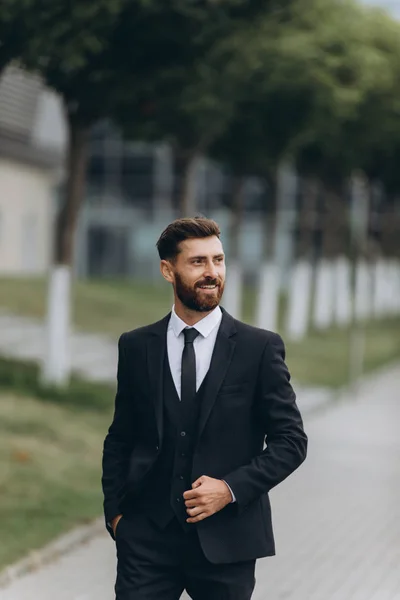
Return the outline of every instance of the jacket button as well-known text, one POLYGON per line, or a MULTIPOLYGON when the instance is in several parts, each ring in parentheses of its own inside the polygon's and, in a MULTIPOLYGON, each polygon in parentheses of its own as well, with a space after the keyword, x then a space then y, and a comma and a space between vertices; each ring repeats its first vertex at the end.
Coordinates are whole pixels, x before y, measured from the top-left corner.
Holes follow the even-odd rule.
POLYGON ((186 435, 186 432, 184 431, 182 431, 180 435, 183 437, 187 436, 186 435))

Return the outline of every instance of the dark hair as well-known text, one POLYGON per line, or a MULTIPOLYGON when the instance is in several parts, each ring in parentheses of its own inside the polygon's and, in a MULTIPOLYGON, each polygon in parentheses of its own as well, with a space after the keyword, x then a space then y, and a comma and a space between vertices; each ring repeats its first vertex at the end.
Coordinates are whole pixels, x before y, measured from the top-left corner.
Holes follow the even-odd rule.
POLYGON ((156 245, 161 260, 174 260, 180 252, 179 244, 184 240, 198 238, 204 238, 214 236, 220 237, 221 232, 219 226, 214 220, 199 216, 192 218, 181 218, 170 223, 162 233, 156 245))

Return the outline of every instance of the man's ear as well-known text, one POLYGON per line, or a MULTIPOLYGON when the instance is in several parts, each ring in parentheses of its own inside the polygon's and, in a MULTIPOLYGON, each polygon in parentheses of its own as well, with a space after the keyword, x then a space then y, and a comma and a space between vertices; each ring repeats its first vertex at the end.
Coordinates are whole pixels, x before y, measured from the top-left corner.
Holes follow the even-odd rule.
POLYGON ((161 260, 160 266, 160 270, 162 275, 167 282, 172 283, 174 282, 174 276, 172 266, 170 262, 166 260, 161 260))

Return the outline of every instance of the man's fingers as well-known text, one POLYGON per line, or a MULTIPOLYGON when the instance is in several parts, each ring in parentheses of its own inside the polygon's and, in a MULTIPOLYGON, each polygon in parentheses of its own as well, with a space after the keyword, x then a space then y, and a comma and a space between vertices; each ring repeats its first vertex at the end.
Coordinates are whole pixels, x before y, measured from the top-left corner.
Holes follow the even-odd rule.
POLYGON ((201 513, 197 515, 198 516, 188 518, 187 521, 189 523, 196 523, 205 519, 209 516, 209 514, 204 512, 201 513))
POLYGON ((183 496, 185 500, 190 500, 196 498, 198 498, 200 494, 200 491, 197 489, 193 489, 195 490, 189 490, 185 492, 184 492, 183 496))
POLYGON ((187 508, 192 508, 198 506, 200 506, 204 503, 198 498, 195 499, 187 500, 186 499, 185 504, 187 508))
POLYGON ((187 509, 187 512, 190 517, 194 517, 204 512, 204 509, 201 507, 196 506, 196 507, 187 509))
POLYGON ((200 486, 204 481, 205 477, 203 476, 202 476, 196 480, 196 481, 192 483, 192 488, 194 489, 200 486))

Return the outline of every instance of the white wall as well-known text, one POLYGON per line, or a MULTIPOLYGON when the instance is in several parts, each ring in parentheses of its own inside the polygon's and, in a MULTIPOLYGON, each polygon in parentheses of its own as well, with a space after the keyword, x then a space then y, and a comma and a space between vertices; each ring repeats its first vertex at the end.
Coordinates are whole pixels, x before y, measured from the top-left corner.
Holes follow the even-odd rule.
POLYGON ((11 275, 43 274, 49 268, 52 251, 53 188, 52 176, 51 172, 35 167, 26 166, 16 162, 0 158, 0 274, 11 275))
POLYGON ((67 140, 67 131, 63 107, 60 99, 53 91, 43 88, 39 93, 36 112, 32 134, 32 142, 39 147, 45 149, 53 150, 57 152, 64 153, 66 148, 67 140))

